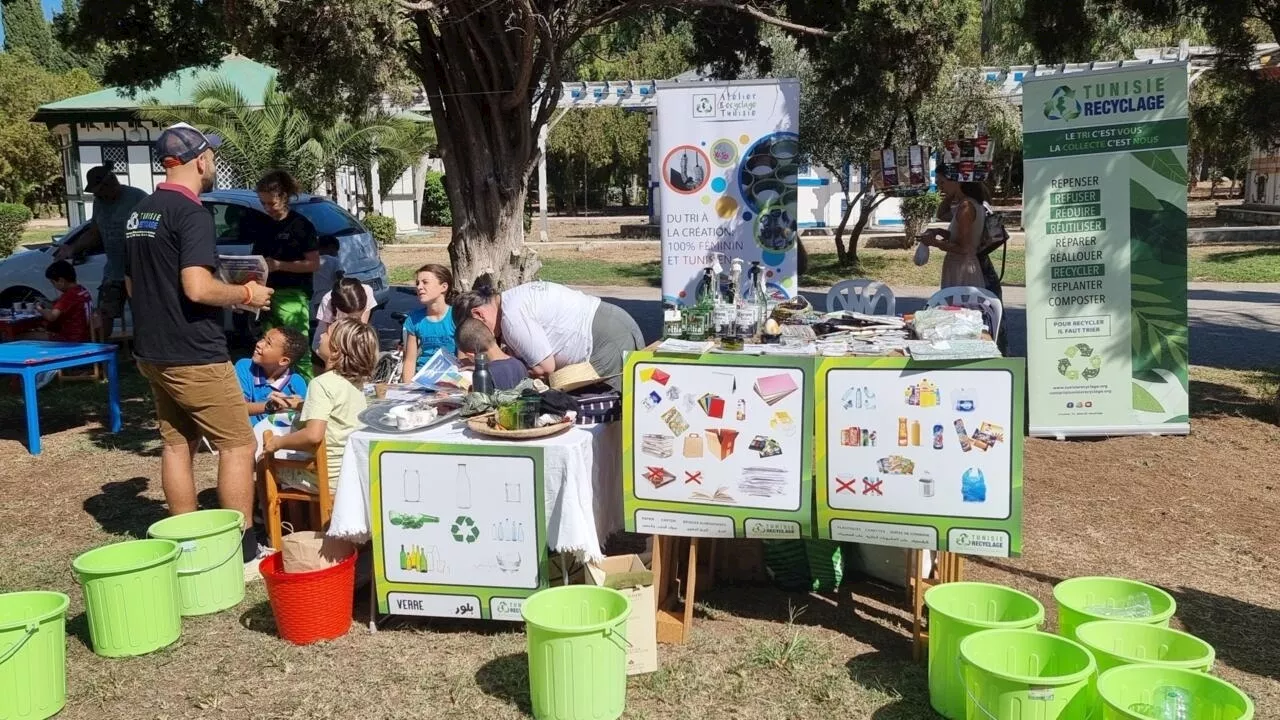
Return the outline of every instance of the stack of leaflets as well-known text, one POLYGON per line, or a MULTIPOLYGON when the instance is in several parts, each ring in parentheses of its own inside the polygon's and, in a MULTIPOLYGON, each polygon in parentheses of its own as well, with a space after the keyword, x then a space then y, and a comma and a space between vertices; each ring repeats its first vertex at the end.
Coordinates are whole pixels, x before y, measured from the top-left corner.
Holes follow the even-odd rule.
MULTIPOLYGON (((266 285, 269 272, 265 258, 260 255, 240 256, 220 255, 218 266, 218 276, 222 282, 233 285, 244 285, 251 281, 255 282, 261 285, 266 285)), ((253 313, 256 318, 259 313, 259 309, 240 304, 233 307, 235 309, 253 313)))
POLYGON ((459 389, 466 390, 470 388, 470 380, 469 373, 461 370, 458 359, 454 355, 440 348, 426 362, 413 378, 413 382, 432 391, 459 389))
POLYGON ((759 378, 754 385, 755 391, 770 407, 798 390, 794 380, 790 374, 783 373, 759 378))
POLYGON ((1000 358, 1002 355, 997 344, 991 340, 981 339, 960 339, 930 341, 916 340, 907 342, 907 349, 913 359, 926 360, 958 360, 1000 358))
POLYGON ((642 453, 649 456, 664 459, 669 458, 673 455, 674 439, 672 436, 657 434, 645 434, 642 439, 642 453))

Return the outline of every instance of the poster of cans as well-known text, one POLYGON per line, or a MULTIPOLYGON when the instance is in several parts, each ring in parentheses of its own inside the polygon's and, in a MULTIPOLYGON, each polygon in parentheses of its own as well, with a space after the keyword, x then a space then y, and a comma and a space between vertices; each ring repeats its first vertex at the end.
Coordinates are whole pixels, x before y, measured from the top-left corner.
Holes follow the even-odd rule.
POLYGON ((816 378, 817 488, 817 536, 834 540, 1005 557, 1021 554, 1024 362, 1016 358, 963 363, 917 362, 901 358, 831 358, 818 360, 816 378))
POLYGON ((991 172, 995 149, 994 143, 988 135, 982 134, 972 138, 958 138, 945 141, 940 151, 939 172, 960 182, 979 182, 985 180, 991 172))
POLYGON ((656 121, 662 246, 663 302, 672 305, 693 305, 701 271, 712 264, 713 254, 765 265, 767 289, 779 300, 789 299, 797 290, 798 197, 797 186, 801 158, 798 123, 800 86, 797 80, 768 79, 730 82, 658 83, 656 121))
POLYGON ((370 498, 373 517, 374 574, 380 614, 389 614, 520 621, 523 600, 548 584, 542 449, 499 444, 482 446, 440 443, 375 441, 371 448, 370 498))
POLYGON ((624 525, 629 532, 690 537, 811 538, 812 476, 812 359, 722 355, 688 356, 661 355, 643 351, 630 354, 624 369, 624 525))

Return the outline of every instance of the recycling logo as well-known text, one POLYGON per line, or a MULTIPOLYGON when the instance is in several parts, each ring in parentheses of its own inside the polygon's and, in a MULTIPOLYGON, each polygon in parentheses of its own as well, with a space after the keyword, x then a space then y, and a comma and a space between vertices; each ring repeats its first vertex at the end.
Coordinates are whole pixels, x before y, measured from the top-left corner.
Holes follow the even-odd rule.
POLYGON ((1089 344, 1080 343, 1066 347, 1063 356, 1058 362, 1058 372, 1069 380, 1092 380, 1100 374, 1102 359, 1089 344))
POLYGON ((1082 106, 1075 96, 1075 91, 1069 86, 1064 85, 1056 88, 1052 93, 1049 99, 1044 103, 1043 110, 1044 117, 1049 120, 1062 120, 1067 121, 1077 119, 1082 114, 1082 106))
POLYGON ((479 530, 475 523, 470 517, 464 516, 458 516, 451 527, 451 533, 454 540, 458 542, 470 544, 476 542, 479 536, 479 530))

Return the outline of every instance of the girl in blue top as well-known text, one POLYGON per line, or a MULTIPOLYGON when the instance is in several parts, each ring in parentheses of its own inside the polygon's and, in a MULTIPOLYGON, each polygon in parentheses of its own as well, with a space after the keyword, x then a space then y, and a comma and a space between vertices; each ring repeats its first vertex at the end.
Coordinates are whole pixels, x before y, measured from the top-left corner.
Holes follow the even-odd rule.
POLYGON ((416 287, 418 299, 424 307, 410 314, 404 325, 406 332, 402 382, 409 383, 417 372, 437 350, 442 349, 456 355, 455 328, 451 305, 454 294, 452 287, 453 279, 450 269, 438 264, 427 264, 418 269, 416 276, 416 287))

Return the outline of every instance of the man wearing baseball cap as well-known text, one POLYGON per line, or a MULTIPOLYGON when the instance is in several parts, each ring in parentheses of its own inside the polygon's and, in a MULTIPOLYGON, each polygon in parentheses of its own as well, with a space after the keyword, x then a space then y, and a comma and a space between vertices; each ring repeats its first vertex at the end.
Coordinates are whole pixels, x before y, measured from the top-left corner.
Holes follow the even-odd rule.
POLYGON ((125 272, 125 225, 135 206, 148 195, 141 189, 121 184, 108 166, 98 166, 87 171, 85 191, 94 196, 91 224, 73 242, 63 243, 55 253, 55 260, 69 260, 92 248, 101 246, 106 261, 97 299, 98 316, 103 322, 103 327, 109 329, 114 320, 122 316, 126 299, 124 278, 125 272))
MULTIPOLYGON (((155 148, 166 173, 166 182, 159 184, 155 192, 137 205, 126 226, 127 261, 126 280, 133 305, 135 322, 134 352, 141 374, 148 379, 155 398, 162 440, 162 484, 171 515, 196 511, 197 505, 192 462, 202 436, 219 450, 218 495, 220 506, 242 512, 247 523, 253 515, 255 437, 245 419, 247 411, 229 355, 223 328, 223 309, 237 305, 267 308, 272 290, 255 282, 235 286, 221 282, 214 273, 218 262, 214 218, 200 203, 199 193, 211 190, 216 176, 214 151, 222 142, 182 122, 162 131, 155 148)), ((257 543, 252 532, 245 534, 246 577, 256 575, 257 543)))

